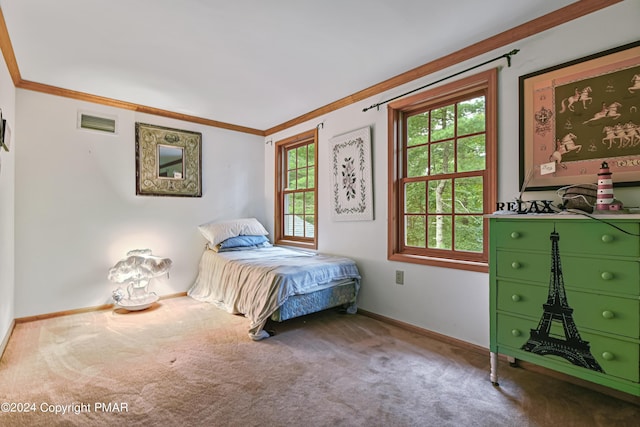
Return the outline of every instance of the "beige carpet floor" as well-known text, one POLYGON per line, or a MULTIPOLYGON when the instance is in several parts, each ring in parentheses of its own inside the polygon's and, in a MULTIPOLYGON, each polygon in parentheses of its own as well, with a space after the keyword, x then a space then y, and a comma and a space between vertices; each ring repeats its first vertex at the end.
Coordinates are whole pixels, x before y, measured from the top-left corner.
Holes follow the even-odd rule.
POLYGON ((248 321, 244 317, 231 315, 205 303, 185 297, 161 301, 149 310, 137 312, 100 311, 17 324, 0 364, 0 425, 7 426, 447 426, 638 426, 640 407, 570 383, 500 363, 500 387, 493 387, 488 379, 489 356, 472 352, 360 315, 344 315, 330 310, 276 325, 278 335, 260 342, 253 342, 247 337, 248 321))

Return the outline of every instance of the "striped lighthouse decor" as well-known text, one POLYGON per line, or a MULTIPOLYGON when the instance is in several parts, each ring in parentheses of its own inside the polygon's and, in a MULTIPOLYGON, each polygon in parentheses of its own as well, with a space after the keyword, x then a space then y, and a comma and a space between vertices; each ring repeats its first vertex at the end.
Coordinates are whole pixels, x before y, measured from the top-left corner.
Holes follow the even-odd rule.
POLYGON ((612 175, 606 162, 602 162, 598 174, 596 204, 596 209, 606 211, 610 210, 611 205, 614 200, 612 175))

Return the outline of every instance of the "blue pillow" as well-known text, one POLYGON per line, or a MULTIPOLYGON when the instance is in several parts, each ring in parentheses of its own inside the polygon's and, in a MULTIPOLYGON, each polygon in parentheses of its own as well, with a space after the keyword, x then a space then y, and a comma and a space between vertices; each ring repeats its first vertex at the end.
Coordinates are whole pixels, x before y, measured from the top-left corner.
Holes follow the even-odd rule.
POLYGON ((264 245, 264 243, 268 242, 268 238, 263 235, 240 235, 238 236, 229 238, 220 243, 219 248, 221 249, 225 249, 241 247, 255 247, 264 245))

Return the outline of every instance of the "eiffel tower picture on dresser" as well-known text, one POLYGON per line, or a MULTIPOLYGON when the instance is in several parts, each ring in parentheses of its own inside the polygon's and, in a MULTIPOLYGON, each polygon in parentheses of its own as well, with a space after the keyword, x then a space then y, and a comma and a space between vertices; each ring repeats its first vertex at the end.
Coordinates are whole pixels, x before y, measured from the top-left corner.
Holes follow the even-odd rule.
POLYGON ((551 245, 551 274, 548 293, 547 302, 542 305, 543 313, 537 328, 531 330, 529 340, 522 346, 522 350, 541 355, 553 355, 561 357, 575 365, 599 372, 604 372, 591 353, 589 342, 582 339, 573 319, 573 309, 569 306, 565 289, 559 250, 559 243, 560 237, 555 228, 550 235, 551 245))

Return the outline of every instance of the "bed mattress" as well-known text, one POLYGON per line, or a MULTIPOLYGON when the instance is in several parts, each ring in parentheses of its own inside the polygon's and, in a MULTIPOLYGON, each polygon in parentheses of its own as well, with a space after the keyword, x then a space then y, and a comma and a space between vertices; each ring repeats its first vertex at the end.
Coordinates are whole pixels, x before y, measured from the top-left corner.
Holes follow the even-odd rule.
POLYGON ((209 302, 231 313, 244 315, 251 320, 249 334, 254 340, 266 337, 263 328, 268 318, 281 309, 276 316, 280 321, 294 317, 299 313, 305 314, 342 304, 342 301, 354 303, 359 290, 360 274, 354 261, 348 258, 274 246, 272 247, 219 253, 207 249, 203 254, 200 262, 198 276, 187 294, 196 299, 209 302), (291 299, 291 307, 282 307, 291 299))

